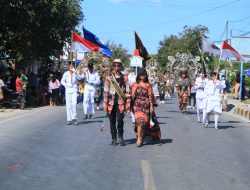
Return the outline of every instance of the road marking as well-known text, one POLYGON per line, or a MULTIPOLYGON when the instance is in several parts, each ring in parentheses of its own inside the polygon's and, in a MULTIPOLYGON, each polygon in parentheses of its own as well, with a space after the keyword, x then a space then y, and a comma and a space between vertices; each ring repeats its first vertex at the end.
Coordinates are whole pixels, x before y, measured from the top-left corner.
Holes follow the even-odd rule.
POLYGON ((154 179, 150 164, 151 163, 147 160, 141 160, 142 171, 144 182, 144 189, 147 190, 156 190, 156 188, 154 179))

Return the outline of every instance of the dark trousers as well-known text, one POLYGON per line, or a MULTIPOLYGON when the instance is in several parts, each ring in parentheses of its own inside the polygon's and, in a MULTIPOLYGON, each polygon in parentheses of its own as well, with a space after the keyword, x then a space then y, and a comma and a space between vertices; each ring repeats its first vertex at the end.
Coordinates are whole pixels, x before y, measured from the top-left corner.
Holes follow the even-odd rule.
POLYGON ((123 129, 124 123, 123 118, 124 120, 124 113, 121 113, 120 111, 117 103, 115 103, 112 110, 110 115, 109 116, 110 124, 110 128, 111 134, 113 139, 116 138, 117 132, 118 130, 118 135, 119 137, 123 136, 123 131, 124 133, 123 129), (117 126, 116 128, 116 124, 117 122, 117 126))
POLYGON ((191 99, 193 99, 193 107, 195 107, 196 103, 196 93, 191 93, 189 99, 189 106, 191 106, 191 99))
POLYGON ((160 98, 160 101, 164 101, 165 97, 165 93, 161 93, 159 94, 160 98))

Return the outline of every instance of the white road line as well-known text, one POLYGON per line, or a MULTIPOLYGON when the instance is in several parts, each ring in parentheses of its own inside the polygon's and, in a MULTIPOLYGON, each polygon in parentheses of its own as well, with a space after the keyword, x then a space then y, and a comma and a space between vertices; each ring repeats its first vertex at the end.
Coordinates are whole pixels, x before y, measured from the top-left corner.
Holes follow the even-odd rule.
POLYGON ((151 163, 147 160, 141 160, 142 171, 144 182, 144 189, 147 190, 156 190, 156 187, 153 175, 150 164, 151 163))

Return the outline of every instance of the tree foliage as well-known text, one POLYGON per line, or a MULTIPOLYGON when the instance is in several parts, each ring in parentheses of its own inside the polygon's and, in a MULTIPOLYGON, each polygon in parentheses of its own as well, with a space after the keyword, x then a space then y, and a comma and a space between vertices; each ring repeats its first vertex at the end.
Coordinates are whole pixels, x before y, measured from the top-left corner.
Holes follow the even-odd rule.
POLYGON ((118 58, 119 60, 120 58, 124 66, 125 67, 129 66, 129 61, 130 63, 129 57, 132 56, 128 54, 128 50, 126 49, 120 44, 116 45, 118 44, 111 43, 109 46, 112 52, 112 56, 113 54, 112 58, 114 59, 118 58))
POLYGON ((15 58, 21 62, 27 61, 33 59, 47 58, 51 55, 58 55, 62 49, 65 41, 70 39, 71 33, 83 18, 83 14, 81 11, 80 0, 38 0, 34 1, 26 0, 2 0, 0 14, 0 56, 3 57, 9 56, 15 58))
POLYGON ((176 55, 177 52, 182 53, 187 53, 189 52, 194 55, 200 55, 200 53, 197 45, 198 43, 201 48, 201 38, 200 34, 206 34, 209 32, 208 28, 204 26, 199 25, 194 27, 188 26, 184 26, 183 31, 177 35, 173 35, 167 36, 161 41, 159 43, 160 47, 158 51, 157 61, 161 66, 165 66, 168 62, 167 58, 171 55, 172 56, 176 55))

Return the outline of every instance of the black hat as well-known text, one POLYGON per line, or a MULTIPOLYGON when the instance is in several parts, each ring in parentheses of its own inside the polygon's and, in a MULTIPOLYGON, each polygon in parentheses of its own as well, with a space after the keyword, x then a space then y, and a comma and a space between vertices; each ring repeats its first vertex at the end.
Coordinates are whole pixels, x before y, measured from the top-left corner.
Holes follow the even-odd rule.
POLYGON ((94 62, 90 61, 88 63, 88 68, 93 68, 93 63, 94 62))

